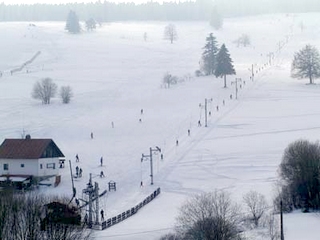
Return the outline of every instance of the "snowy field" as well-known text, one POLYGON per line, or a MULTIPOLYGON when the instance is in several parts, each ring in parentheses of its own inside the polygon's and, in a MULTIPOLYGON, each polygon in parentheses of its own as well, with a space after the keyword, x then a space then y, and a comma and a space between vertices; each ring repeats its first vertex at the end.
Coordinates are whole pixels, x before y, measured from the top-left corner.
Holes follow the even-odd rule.
MULTIPOLYGON (((308 80, 301 81, 290 78, 290 66, 294 53, 309 43, 320 48, 320 14, 283 14, 232 19, 226 19, 222 30, 216 32, 205 22, 176 22, 178 40, 172 44, 163 38, 163 31, 168 22, 130 22, 105 24, 94 32, 72 35, 64 31, 64 23, 39 22, 32 26, 27 23, 0 23, 0 70, 4 73, 0 80, 0 132, 1 142, 6 138, 19 138, 26 132, 33 138, 52 138, 71 162, 73 171, 77 165, 83 169, 83 177, 74 181, 78 198, 82 198, 82 191, 86 186, 91 172, 94 181, 99 183, 101 192, 107 188, 107 183, 112 180, 117 183, 117 192, 108 192, 100 201, 100 205, 106 212, 106 218, 116 215, 134 206, 160 186, 161 194, 132 217, 106 230, 95 233, 96 239, 149 239, 156 239, 173 229, 178 209, 187 198, 197 193, 213 191, 217 189, 229 192, 235 202, 241 203, 243 195, 253 189, 265 195, 271 206, 275 191, 275 183, 278 178, 277 172, 284 149, 292 142, 301 138, 316 142, 320 135, 320 85, 307 85, 308 80), (212 76, 195 78, 194 73, 198 68, 205 40, 210 32, 214 33, 219 44, 225 43, 234 61, 237 75, 228 77, 228 88, 223 88, 223 81, 212 76), (58 97, 52 100, 52 104, 47 106, 30 97, 34 82, 49 76, 59 86, 71 86, 75 95, 70 104, 64 106, 58 97), (150 185, 150 161, 141 161, 141 154, 149 155, 149 148, 161 147, 163 158, 154 154, 154 185, 150 185), (162 79, 166 71, 182 78, 186 80, 166 90, 162 85, 162 79), (237 47, 234 41, 244 33, 250 35, 251 47, 237 47), (39 57, 20 72, 10 75, 10 70, 17 68, 39 51, 39 57), (208 98, 208 110, 212 113, 208 120, 208 127, 204 127, 204 109, 198 106, 203 104, 208 98), (238 99, 235 99, 235 78, 242 78, 241 89, 239 84, 238 99), (255 76, 254 81, 249 80, 253 63, 255 76), (102 169, 106 177, 101 179, 98 175, 102 169), (80 159, 79 163, 74 162, 76 153, 80 159), (275 57, 269 65, 270 53, 275 57), (202 126, 198 128, 197 121, 202 121, 202 126), (100 167, 100 157, 105 160, 100 167), (146 31, 147 41, 142 38, 146 31), (301 21, 306 28, 301 30, 301 21), (141 180, 145 185, 140 187, 141 180), (91 131, 94 137, 90 138, 91 131)), ((320 233, 320 217, 314 214, 303 214, 297 212, 284 216, 285 239, 294 240, 318 240, 320 233)), ((61 169, 62 181, 58 187, 40 189, 47 194, 62 194, 71 198, 72 190, 68 162, 65 168, 61 169)), ((247 234, 248 239, 266 239, 253 230, 247 234)))

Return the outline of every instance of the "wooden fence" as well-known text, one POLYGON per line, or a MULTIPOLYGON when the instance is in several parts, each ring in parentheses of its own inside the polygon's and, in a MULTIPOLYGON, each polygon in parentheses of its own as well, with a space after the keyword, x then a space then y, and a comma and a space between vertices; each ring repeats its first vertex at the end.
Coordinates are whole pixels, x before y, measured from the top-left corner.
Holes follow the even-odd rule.
POLYGON ((147 197, 141 202, 135 206, 122 213, 108 219, 101 224, 103 230, 112 226, 132 216, 138 212, 141 208, 150 202, 157 196, 160 194, 160 188, 159 188, 152 193, 152 194, 147 197))
POLYGON ((41 51, 38 51, 32 58, 24 63, 19 67, 11 70, 10 73, 11 75, 16 72, 22 71, 22 69, 26 67, 28 65, 32 63, 41 53, 41 51))

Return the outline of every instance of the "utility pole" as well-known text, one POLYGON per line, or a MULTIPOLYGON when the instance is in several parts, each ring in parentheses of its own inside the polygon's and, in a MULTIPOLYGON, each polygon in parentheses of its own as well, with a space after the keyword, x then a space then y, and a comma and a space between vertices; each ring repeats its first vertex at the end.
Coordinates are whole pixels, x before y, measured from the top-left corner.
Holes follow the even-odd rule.
POLYGON ((236 80, 231 83, 235 83, 236 97, 237 100, 238 98, 238 81, 241 82, 242 82, 242 79, 240 78, 236 78, 234 79, 236 80))
POLYGON ((70 199, 70 203, 73 199, 74 197, 75 199, 76 193, 76 188, 74 187, 74 183, 72 169, 71 160, 69 160, 70 173, 71 175, 72 187, 73 195, 71 201, 70 199))
POLYGON ((150 146, 149 151, 149 155, 146 155, 142 154, 141 162, 145 160, 150 160, 150 173, 151 181, 151 185, 153 185, 153 158, 152 160, 153 152, 157 153, 156 152, 162 153, 161 152, 161 150, 157 145, 156 148, 152 149, 150 146))
MULTIPOLYGON (((96 200, 96 215, 95 224, 98 225, 99 223, 99 197, 97 197, 96 200)), ((97 182, 95 182, 94 193, 95 196, 99 196, 99 187, 97 182)))
POLYGON ((284 240, 283 224, 283 207, 282 200, 280 200, 280 226, 281 230, 280 228, 281 233, 280 231, 281 236, 281 240, 284 240))
MULTIPOLYGON (((212 102, 214 100, 212 98, 210 99, 205 98, 204 111, 205 109, 205 127, 209 126, 207 124, 207 114, 208 116, 207 108, 208 102, 212 102)), ((199 107, 202 108, 202 104, 200 102, 199 107)))
POLYGON ((88 207, 89 205, 89 218, 88 220, 89 228, 92 228, 92 223, 93 223, 92 219, 93 215, 92 208, 93 210, 92 202, 93 194, 94 190, 93 192, 92 179, 92 175, 90 172, 90 176, 88 185, 87 189, 86 189, 89 196, 88 207))
POLYGON ((253 82, 254 80, 254 65, 252 63, 251 74, 252 72, 251 78, 253 82))
POLYGON ((274 54, 275 53, 271 52, 267 55, 269 58, 269 63, 271 66, 272 59, 274 58, 274 54))
POLYGON ((205 127, 207 127, 207 99, 205 99, 205 127))

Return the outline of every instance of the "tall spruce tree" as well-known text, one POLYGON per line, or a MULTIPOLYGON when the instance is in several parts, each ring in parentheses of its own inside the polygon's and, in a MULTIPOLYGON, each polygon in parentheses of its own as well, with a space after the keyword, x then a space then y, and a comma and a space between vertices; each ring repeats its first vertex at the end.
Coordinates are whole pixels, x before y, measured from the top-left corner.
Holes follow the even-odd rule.
POLYGON ((79 23, 79 19, 75 11, 70 10, 69 14, 68 15, 65 28, 68 32, 73 33, 75 34, 80 33, 81 28, 79 23))
POLYGON ((216 65, 216 55, 218 51, 217 43, 216 39, 213 35, 213 33, 210 33, 208 37, 206 39, 206 44, 204 48, 203 47, 204 51, 202 55, 202 69, 206 75, 210 75, 214 74, 216 65))
POLYGON ((220 49, 216 57, 216 66, 214 75, 217 77, 224 77, 224 88, 228 87, 227 86, 226 79, 226 75, 232 75, 236 74, 236 72, 232 63, 233 62, 231 58, 228 50, 225 45, 226 44, 223 44, 220 49))

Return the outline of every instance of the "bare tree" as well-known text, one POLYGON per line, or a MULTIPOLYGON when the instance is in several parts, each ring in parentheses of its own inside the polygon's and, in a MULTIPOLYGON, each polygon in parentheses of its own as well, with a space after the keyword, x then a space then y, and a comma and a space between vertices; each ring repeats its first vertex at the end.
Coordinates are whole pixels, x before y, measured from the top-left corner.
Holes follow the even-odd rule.
POLYGON ((251 44, 251 43, 249 35, 245 34, 243 34, 234 42, 237 43, 237 47, 244 46, 242 47, 246 47, 246 46, 251 44))
POLYGON ((179 79, 175 76, 172 76, 171 74, 167 72, 164 76, 163 78, 163 82, 165 86, 165 88, 170 88, 171 85, 176 84, 177 84, 178 80, 179 79))
POLYGON ((239 219, 239 207, 232 203, 228 194, 224 192, 216 192, 212 193, 205 193, 195 196, 189 200, 180 208, 177 220, 177 231, 182 238, 193 240, 200 239, 204 240, 217 239, 226 240, 241 239, 238 229, 239 219))
POLYGON ((160 238, 160 240, 182 240, 182 238, 176 234, 172 233, 169 233, 165 235, 160 238))
POLYGON ((309 83, 313 85, 315 79, 320 77, 320 55, 318 49, 315 47, 310 45, 306 45, 305 48, 301 49, 299 52, 295 53, 294 58, 292 62, 291 69, 291 77, 301 79, 305 78, 309 78, 309 83))
POLYGON ((275 216, 274 212, 267 215, 267 233, 270 240, 280 240, 280 230, 279 225, 280 227, 279 221, 275 216))
POLYGON ((96 24, 97 24, 95 20, 93 18, 89 18, 85 23, 87 30, 88 31, 94 31, 92 30, 96 29, 96 24))
POLYGON ((251 191, 247 193, 242 197, 247 208, 250 213, 251 217, 251 219, 254 223, 257 228, 259 225, 259 221, 264 214, 267 210, 268 206, 266 201, 265 196, 255 191, 251 191))
POLYGON ((64 104, 68 104, 71 100, 72 96, 73 98, 73 93, 71 87, 69 86, 62 86, 60 89, 60 96, 62 100, 62 101, 64 104))
POLYGON ((43 104, 50 104, 50 101, 53 96, 54 98, 57 90, 57 85, 53 82, 51 78, 45 78, 35 83, 33 89, 32 93, 32 97, 36 99, 40 99, 41 100, 43 104))
MULTIPOLYGON (((44 239, 51 240, 61 239, 62 240, 85 240, 90 239, 91 231, 87 229, 84 224, 76 225, 78 224, 68 224, 57 221, 43 221, 43 219, 47 219, 48 213, 42 211, 49 202, 56 201, 63 203, 62 205, 68 208, 75 208, 72 206, 68 206, 65 199, 49 197, 32 193, 22 194, 15 194, 12 192, 6 192, 6 194, 0 194, 0 239, 3 240, 21 239, 22 240, 27 239, 40 240, 44 239)), ((66 219, 67 215, 63 215, 63 219, 66 219)))
POLYGON ((176 26, 174 24, 170 24, 166 26, 164 31, 164 35, 165 39, 169 39, 171 43, 172 44, 174 40, 176 40, 178 35, 177 34, 176 26))

